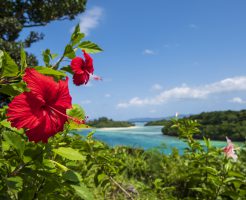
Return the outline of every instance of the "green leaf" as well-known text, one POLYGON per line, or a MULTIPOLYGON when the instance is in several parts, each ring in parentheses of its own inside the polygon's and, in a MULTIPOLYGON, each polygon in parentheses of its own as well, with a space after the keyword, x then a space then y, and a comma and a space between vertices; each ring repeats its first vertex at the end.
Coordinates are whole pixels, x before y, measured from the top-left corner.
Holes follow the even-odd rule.
POLYGON ((97 53, 102 51, 102 49, 96 44, 89 41, 85 41, 81 43, 77 46, 81 49, 84 50, 88 53, 97 53))
MULTIPOLYGON (((2 151, 8 151, 10 148, 10 146, 8 142, 4 141, 2 141, 2 151)), ((2 164, 2 163, 1 162, 1 164, 2 164)))
POLYGON ((10 84, 4 84, 0 86, 0 93, 1 93, 11 96, 15 96, 25 91, 26 87, 26 84, 25 83, 21 81, 21 82, 14 83, 10 84))
POLYGON ((73 33, 71 37, 71 41, 72 45, 73 46, 79 43, 85 36, 85 34, 80 32, 80 28, 79 23, 75 28, 73 33))
POLYGON ((69 58, 72 59, 75 57, 76 57, 76 55, 74 51, 72 46, 70 45, 68 45, 65 47, 64 56, 69 58))
POLYGON ((76 194, 85 200, 94 200, 94 198, 91 191, 83 184, 80 184, 80 186, 75 185, 71 185, 72 187, 76 192, 76 194))
POLYGON ((6 183, 10 189, 14 190, 18 190, 22 188, 23 182, 22 178, 18 176, 13 177, 7 178, 6 183))
POLYGON ((46 66, 50 66, 50 60, 51 56, 50 49, 46 49, 46 50, 42 52, 43 60, 46 66))
POLYGON ((24 132, 24 130, 22 129, 18 129, 14 127, 12 127, 10 122, 9 121, 8 122, 6 118, 5 120, 1 121, 0 124, 5 127, 11 130, 20 134, 23 134, 24 132))
POLYGON ((100 173, 97 177, 99 184, 106 176, 107 178, 107 175, 103 173, 101 175, 100 173))
POLYGON ((27 66, 26 57, 26 53, 22 45, 21 50, 21 72, 23 72, 27 66))
POLYGON ((72 35, 72 46, 73 46, 79 43, 85 36, 85 34, 83 33, 78 33, 74 35, 72 35))
POLYGON ((62 176, 63 178, 69 181, 71 181, 77 183, 81 181, 82 179, 79 174, 74 172, 75 171, 69 170, 65 172, 62 174, 62 176))
POLYGON ((190 188, 191 190, 199 192, 203 192, 203 188, 197 188, 199 187, 195 188, 190 188))
POLYGON ((1 49, 0 52, 0 70, 2 67, 2 65, 4 57, 4 53, 1 49))
POLYGON ((65 166, 55 161, 51 160, 49 160, 50 162, 56 165, 61 169, 64 171, 68 171, 69 169, 65 166))
POLYGON ((228 174, 229 176, 233 176, 241 178, 245 178, 243 174, 238 172, 233 171, 229 171, 228 174))
POLYGON ((71 109, 67 110, 67 114, 70 116, 80 119, 85 119, 85 113, 83 109, 80 105, 76 104, 73 104, 71 109))
POLYGON ((21 93, 21 91, 20 93, 17 89, 16 91, 11 84, 7 85, 1 85, 0 92, 1 93, 11 96, 15 96, 21 93))
POLYGON ((3 137, 7 143, 18 151, 21 156, 22 156, 25 148, 25 143, 22 139, 21 136, 13 132, 8 131, 4 131, 3 133, 3 137))
POLYGON ((214 168, 207 166, 203 167, 200 168, 203 169, 209 173, 215 175, 219 174, 218 173, 218 171, 214 168))
POLYGON ((4 52, 4 56, 1 58, 3 58, 2 61, 2 71, 1 73, 3 77, 13 77, 17 75, 19 71, 19 69, 17 65, 14 60, 10 57, 8 53, 4 52))
MULTIPOLYGON (((67 114, 70 116, 75 118, 79 120, 84 120, 85 118, 85 113, 83 109, 80 105, 76 104, 73 104, 73 105, 72 109, 67 110, 67 114)), ((69 120, 69 125, 70 129, 86 128, 88 127, 87 125, 83 124, 79 124, 73 121, 74 120, 69 120)))
POLYGON ((54 152, 59 155, 70 160, 85 160, 85 157, 82 155, 76 150, 72 148, 68 147, 61 147, 57 149, 53 149, 54 152))
POLYGON ((61 70, 65 71, 73 75, 74 73, 71 68, 71 66, 64 66, 66 67, 62 67, 61 70))
POLYGON ((88 133, 87 137, 88 139, 92 138, 93 134, 94 136, 95 131, 90 131, 92 132, 88 133))
POLYGON ((55 54, 51 54, 51 58, 54 59, 59 56, 57 55, 59 54, 53 53, 55 54))
POLYGON ((76 34, 80 33, 80 26, 81 25, 77 24, 72 34, 71 39, 72 41, 72 37, 75 33, 76 34))
POLYGON ((50 75, 59 76, 66 77, 66 74, 63 72, 59 70, 55 70, 50 68, 38 66, 34 68, 36 69, 36 70, 45 75, 50 75))

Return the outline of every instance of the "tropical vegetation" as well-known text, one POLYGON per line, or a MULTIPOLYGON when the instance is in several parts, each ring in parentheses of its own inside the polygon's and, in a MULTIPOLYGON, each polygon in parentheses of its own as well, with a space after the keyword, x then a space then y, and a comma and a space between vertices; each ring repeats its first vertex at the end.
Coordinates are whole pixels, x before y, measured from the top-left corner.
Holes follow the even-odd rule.
POLYGON ((58 61, 54 62, 55 55, 48 49, 43 52, 44 66, 27 66, 25 50, 22 48, 20 54, 20 64, 16 63, 6 51, 0 51, 0 92, 1 97, 0 120, 0 199, 13 200, 19 199, 31 200, 35 199, 50 200, 82 199, 86 200, 103 199, 139 199, 143 200, 170 199, 245 199, 246 193, 246 146, 236 147, 231 140, 227 137, 227 146, 222 149, 211 146, 210 139, 203 137, 204 145, 196 141, 193 136, 202 134, 197 121, 189 119, 178 120, 174 119, 171 124, 176 130, 181 140, 185 141, 188 147, 180 154, 177 149, 173 149, 169 156, 156 149, 146 151, 142 149, 137 149, 126 147, 111 147, 93 138, 93 132, 86 135, 77 134, 76 128, 86 128, 86 119, 83 109, 77 105, 72 105, 72 98, 69 94, 67 73, 72 73, 74 84, 81 85, 87 84, 89 78, 93 78, 94 67, 92 63, 92 58, 89 54, 102 51, 99 46, 89 41, 84 41, 84 35, 77 26, 58 61), (84 50, 84 58, 77 59, 75 54, 77 50, 84 50), (72 68, 63 63, 64 58, 69 59, 74 64, 72 68))
MULTIPOLYGON (((201 139, 205 136, 213 140, 223 140, 227 136, 236 141, 245 141, 246 135, 246 110, 236 111, 226 110, 228 111, 223 111, 205 112, 196 115, 192 115, 179 119, 181 121, 185 119, 197 120, 200 125, 199 129, 200 129, 202 134, 195 134, 193 138, 201 139)), ((149 122, 144 125, 149 126, 164 126, 162 130, 164 135, 174 136, 178 136, 177 130, 172 127, 172 120, 163 119, 161 120, 149 122)))
POLYGON ((111 119, 109 119, 106 117, 100 117, 100 118, 90 121, 88 121, 87 125, 91 126, 92 127, 98 128, 113 127, 129 127, 134 126, 134 123, 131 123, 127 121, 115 121, 111 119))
MULTIPOLYGON (((52 21, 71 20, 77 15, 85 10, 86 0, 69 0, 69 4, 67 0, 62 0, 56 1, 52 0, 48 1, 43 0, 21 1, 5 0, 1 0, 0 25, 0 44, 1 50, 7 51, 14 61, 19 64, 21 58, 19 53, 22 45, 23 46, 28 49, 32 44, 41 40, 44 38, 44 34, 33 30, 29 32, 28 36, 25 38, 20 38, 20 34, 23 29, 29 29, 35 27, 42 26, 46 25, 52 21)), ((37 64, 38 62, 34 54, 26 53, 26 60, 28 64, 32 66, 37 64)))

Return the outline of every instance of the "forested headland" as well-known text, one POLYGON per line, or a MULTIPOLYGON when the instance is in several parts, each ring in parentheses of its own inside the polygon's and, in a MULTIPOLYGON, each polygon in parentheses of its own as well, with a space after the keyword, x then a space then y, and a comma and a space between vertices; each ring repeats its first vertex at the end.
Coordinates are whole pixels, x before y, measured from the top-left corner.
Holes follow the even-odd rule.
POLYGON ((88 121, 87 125, 91 126, 92 127, 98 128, 102 128, 119 127, 127 127, 134 126, 134 124, 126 121, 115 121, 111 119, 109 119, 106 117, 100 117, 100 118, 90 121, 88 121))
MULTIPOLYGON (((200 125, 199 129, 200 129, 202 134, 195 134, 193 138, 201 139, 205 136, 213 140, 223 140, 226 136, 230 137, 233 141, 245 141, 246 133, 246 110, 234 111, 229 110, 227 111, 223 111, 205 112, 196 115, 192 115, 188 117, 185 117, 185 119, 197 120, 200 125)), ((164 126, 162 130, 163 134, 173 136, 178 136, 176 129, 172 127, 172 120, 164 120, 166 119, 147 123, 146 126, 156 125, 160 125, 164 126)), ((176 120, 182 120, 181 118, 176 120)))

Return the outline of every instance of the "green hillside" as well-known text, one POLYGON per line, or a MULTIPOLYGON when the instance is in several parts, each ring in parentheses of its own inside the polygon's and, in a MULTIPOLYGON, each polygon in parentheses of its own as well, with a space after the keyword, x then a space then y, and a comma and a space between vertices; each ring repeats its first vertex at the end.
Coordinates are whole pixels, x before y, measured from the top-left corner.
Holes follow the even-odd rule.
MULTIPOLYGON (((234 140, 235 141, 244 141, 246 136, 246 110, 237 111, 233 111, 229 110, 227 111, 223 111, 205 112, 196 115, 192 115, 186 118, 187 119, 197 120, 201 125, 200 128, 202 134, 196 135, 194 135, 194 138, 200 139, 204 136, 211 138, 209 139, 218 140, 224 140, 226 136, 227 136, 234 140)), ((172 124, 172 121, 168 120, 160 120, 162 121, 157 121, 149 123, 149 124, 154 125, 162 125, 164 126, 162 130, 162 131, 164 135, 177 136, 177 131, 173 128, 171 128, 172 124)), ((181 120, 183 119, 178 119, 181 120)))
POLYGON ((111 119, 109 119, 105 117, 101 117, 101 118, 93 120, 94 121, 89 121, 87 124, 87 125, 97 128, 116 127, 127 127, 134 126, 134 124, 126 121, 114 121, 111 119))

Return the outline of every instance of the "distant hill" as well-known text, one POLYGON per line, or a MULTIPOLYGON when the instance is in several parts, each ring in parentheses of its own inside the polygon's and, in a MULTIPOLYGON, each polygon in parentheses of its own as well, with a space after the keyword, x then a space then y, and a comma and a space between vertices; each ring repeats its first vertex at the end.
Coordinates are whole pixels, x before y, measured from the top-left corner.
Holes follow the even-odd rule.
MULTIPOLYGON (((162 117, 154 118, 146 117, 140 118, 136 118, 130 119, 127 121, 132 122, 152 122, 156 121, 167 120, 175 117, 174 114, 173 116, 162 117)), ((179 117, 180 118, 186 117, 191 115, 189 114, 180 114, 179 117)))
MULTIPOLYGON (((228 111, 224 111, 204 112, 203 113, 196 115, 192 115, 186 118, 189 118, 187 119, 197 120, 201 125, 200 129, 202 134, 196 135, 195 134, 194 138, 200 139, 204 136, 214 140, 225 140, 226 135, 227 136, 231 139, 235 141, 245 141, 246 135, 246 110, 237 111, 233 111, 229 110, 228 111)), ((172 123, 170 120, 164 120, 162 122, 164 126, 162 130, 163 134, 165 135, 176 136, 178 135, 176 130, 172 128, 171 129, 172 123)))
POLYGON ((135 118, 127 120, 130 122, 146 122, 160 120, 165 118, 151 118, 145 117, 147 118, 135 118))
MULTIPOLYGON (((169 117, 161 118, 160 118, 156 120, 146 121, 147 123, 146 122, 145 126, 163 126, 167 120, 169 120, 175 117, 176 116, 167 116, 169 117)), ((187 114, 188 115, 182 114, 181 113, 178 117, 179 119, 190 116, 190 113, 189 115, 187 114)))
POLYGON ((95 119, 87 122, 87 125, 97 128, 103 128, 120 127, 127 127, 134 126, 134 124, 130 122, 126 121, 114 121, 111 119, 109 119, 105 117, 100 117, 99 119, 95 119))

